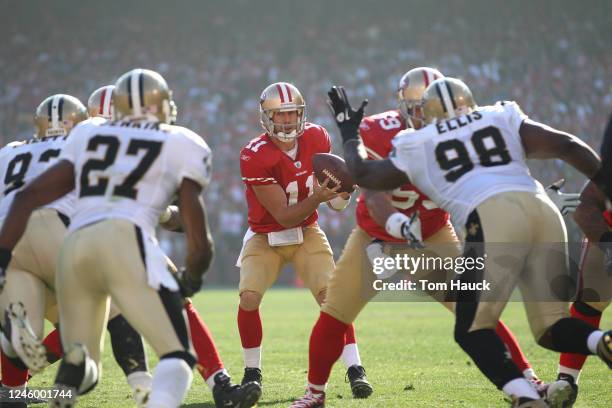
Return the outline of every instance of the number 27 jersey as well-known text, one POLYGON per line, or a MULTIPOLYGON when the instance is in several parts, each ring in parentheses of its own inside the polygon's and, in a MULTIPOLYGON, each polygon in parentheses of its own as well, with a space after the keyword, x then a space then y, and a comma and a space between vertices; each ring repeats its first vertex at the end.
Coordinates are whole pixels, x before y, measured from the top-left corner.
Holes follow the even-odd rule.
POLYGON ((479 107, 472 113, 436 123, 414 132, 398 134, 393 142, 395 149, 391 156, 391 160, 396 167, 405 172, 411 181, 415 185, 432 200, 451 214, 455 224, 464 226, 470 212, 488 198, 502 192, 514 191, 543 192, 542 187, 531 176, 525 161, 525 154, 519 132, 521 124, 527 117, 514 102, 502 102, 491 106, 479 107))
POLYGON ((113 122, 95 118, 81 123, 74 128, 60 155, 60 160, 68 160, 74 165, 76 202, 74 214, 70 227, 71 231, 104 219, 115 218, 128 219, 152 237, 161 211, 172 201, 184 177, 192 180, 204 188, 209 183, 211 167, 211 152, 208 146, 197 134, 186 128, 152 122, 113 122))

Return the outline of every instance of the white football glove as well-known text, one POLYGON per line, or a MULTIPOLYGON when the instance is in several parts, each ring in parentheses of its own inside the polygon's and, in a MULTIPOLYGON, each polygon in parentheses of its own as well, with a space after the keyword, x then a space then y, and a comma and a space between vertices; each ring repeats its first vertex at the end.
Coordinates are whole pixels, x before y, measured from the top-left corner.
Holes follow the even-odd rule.
POLYGON ((560 191, 561 187, 565 184, 565 179, 561 179, 545 188, 549 197, 558 208, 562 215, 564 216, 570 213, 574 212, 580 203, 580 194, 574 193, 564 193, 560 191))
POLYGON ((394 267, 389 269, 384 267, 386 258, 393 258, 384 253, 384 241, 378 239, 374 239, 366 248, 366 253, 371 264, 373 268, 373 273, 376 275, 377 279, 386 279, 396 274, 398 270, 395 267, 395 263, 393 263, 394 267), (382 271, 380 270, 382 267, 382 271))
POLYGON ((424 248, 422 240, 421 224, 418 210, 409 217, 401 212, 396 212, 389 216, 386 222, 385 229, 388 234, 396 238, 405 239, 411 248, 424 248))

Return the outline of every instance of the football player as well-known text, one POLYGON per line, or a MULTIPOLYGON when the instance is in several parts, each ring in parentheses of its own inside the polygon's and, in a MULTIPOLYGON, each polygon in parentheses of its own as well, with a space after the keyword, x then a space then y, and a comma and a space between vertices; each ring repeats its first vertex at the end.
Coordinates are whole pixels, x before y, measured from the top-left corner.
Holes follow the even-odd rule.
POLYGON ((137 68, 120 77, 113 93, 113 103, 117 121, 94 118, 76 127, 61 152, 58 162, 17 194, 0 233, 0 272, 4 273, 11 259, 11 251, 23 233, 33 209, 58 199, 74 189, 77 196, 74 215, 60 253, 56 286, 65 352, 57 374, 55 388, 66 391, 52 402, 57 406, 72 406, 77 396, 93 389, 99 380, 102 337, 108 315, 109 295, 132 325, 144 336, 160 358, 154 376, 147 407, 178 407, 190 386, 195 359, 192 353, 177 282, 169 270, 165 256, 157 244, 154 227, 161 212, 176 193, 185 223, 188 252, 181 285, 197 290, 212 258, 212 243, 200 194, 209 181, 211 153, 205 142, 187 128, 169 125, 171 92, 161 74, 137 68))
MULTIPOLYGON (((34 372, 42 369, 62 352, 57 329, 42 342, 45 318, 57 325, 58 321, 55 291, 55 265, 71 214, 74 197, 70 195, 35 211, 28 225, 23 238, 14 249, 13 261, 9 264, 5 274, 0 274, 0 286, 5 288, 0 297, 0 309, 2 313, 2 385, 12 388, 25 388, 28 375, 28 367, 34 372)), ((55 162, 72 128, 87 118, 86 108, 78 99, 69 95, 58 94, 46 98, 36 109, 34 119, 36 130, 33 138, 26 141, 10 143, 0 150, 0 179, 1 183, 0 224, 6 220, 8 211, 17 193, 29 182, 55 162)), ((15 406, 26 406, 26 401, 6 402, 15 406)))
MULTIPOLYGON (((261 394, 261 386, 255 382, 246 383, 241 386, 232 385, 229 374, 219 354, 210 330, 200 316, 189 297, 184 297, 184 307, 189 325, 191 339, 196 353, 197 361, 197 369, 211 391, 217 407, 222 407, 226 408, 234 406, 241 407, 251 404, 255 404, 261 394)), ((160 226, 167 230, 175 232, 182 232, 183 228, 179 210, 175 204, 168 206, 159 218, 160 226)), ((176 104, 172 100, 170 124, 176 124, 177 110, 176 104)))
MULTIPOLYGON (((325 128, 306 121, 306 106, 302 95, 294 85, 282 81, 266 86, 260 97, 260 121, 265 133, 247 143, 240 153, 241 178, 246 186, 249 226, 237 264, 240 268, 238 326, 244 353, 245 369, 243 381, 262 381, 261 364, 262 325, 259 312, 259 307, 264 293, 277 279, 284 264, 292 263, 296 273, 309 289, 320 305, 325 298, 327 281, 334 268, 333 253, 325 235, 317 223, 317 207, 325 201, 334 210, 344 210, 350 201, 349 193, 338 193, 339 184, 332 189, 328 188, 329 178, 320 185, 313 173, 312 158, 315 153, 330 153, 331 141, 325 128)), ((350 374, 352 391, 356 397, 367 397, 371 392, 371 387, 366 378, 355 342, 354 327, 349 325, 343 338, 345 363, 350 374)))
MULTIPOLYGON (((384 257, 386 243, 398 245, 407 241, 401 230, 393 231, 393 225, 407 221, 417 212, 421 226, 413 232, 422 237, 427 246, 434 245, 436 254, 442 258, 460 256, 459 241, 450 222, 448 213, 441 209, 412 184, 407 183, 389 192, 363 189, 357 200, 356 218, 358 226, 351 233, 330 280, 326 300, 311 335, 308 380, 309 384, 326 384, 333 364, 339 356, 343 327, 353 322, 361 310, 376 293, 372 288, 372 282, 376 277, 372 272, 364 253, 371 258, 384 257), (362 274, 367 270, 367 278, 362 283, 362 274), (364 286, 372 289, 364 293, 364 286)), ((424 125, 421 102, 425 90, 430 83, 444 76, 438 70, 427 67, 417 67, 405 73, 399 81, 398 92, 398 108, 364 118, 361 122, 359 132, 369 159, 385 159, 391 151, 393 139, 398 132, 407 128, 419 129, 424 125)), ((540 389, 544 388, 510 330, 500 321, 496 328, 520 370, 533 385, 540 389)), ((316 407, 323 403, 326 394, 310 388, 303 398, 295 402, 295 407, 316 407)), ((444 280, 444 273, 423 270, 412 276, 412 280, 425 279, 444 280)), ((453 313, 455 304, 436 295, 436 299, 453 313)), ((417 258, 426 252, 415 250, 406 250, 407 254, 417 258)))
MULTIPOLYGON (((478 283, 493 282, 492 289, 487 293, 482 290, 460 290, 457 296, 455 339, 481 370, 497 387, 513 398, 513 407, 538 407, 546 405, 508 356, 503 343, 494 330, 500 315, 514 287, 518 284, 525 299, 536 299, 524 302, 531 329, 539 345, 555 351, 597 355, 612 368, 612 332, 603 332, 583 321, 570 317, 566 303, 549 300, 558 299, 546 277, 548 270, 567 275, 567 257, 564 243, 554 250, 543 251, 542 246, 567 242, 566 230, 560 213, 539 184, 529 174, 524 158, 560 158, 587 176, 610 198, 612 194, 612 179, 605 172, 596 153, 578 138, 529 119, 514 102, 502 102, 491 106, 477 107, 468 87, 459 80, 447 77, 435 81, 425 90, 423 108, 427 126, 415 132, 402 132, 393 140, 394 150, 389 159, 374 161, 364 159, 358 129, 367 100, 356 110, 351 109, 343 87, 333 87, 329 93, 331 106, 342 136, 346 162, 357 183, 366 188, 388 190, 410 181, 450 214, 458 225, 464 225, 466 232, 465 258, 484 257, 483 244, 488 254, 482 270, 473 269, 465 272, 457 279, 464 287, 478 283), (497 263, 499 259, 508 260, 508 254, 518 261, 497 263), (490 244, 506 243, 505 249, 490 244), (484 296, 491 301, 479 301, 484 296)), ((411 228, 406 222, 399 229, 411 228)))
MULTIPOLYGON (((581 193, 581 202, 574 215, 574 219, 580 227, 585 236, 583 242, 579 274, 579 289, 577 300, 572 303, 570 310, 571 316, 582 320, 595 327, 599 327, 603 311, 609 306, 612 295, 612 207, 610 200, 590 181, 581 193)), ((558 380, 567 382, 572 385, 573 392, 568 397, 566 401, 559 401, 558 407, 572 407, 577 397, 579 375, 587 357, 583 354, 561 353, 558 371, 558 380)), ((608 160, 610 153, 605 150, 612 142, 612 117, 609 122, 605 133, 601 151, 602 160, 608 160)))

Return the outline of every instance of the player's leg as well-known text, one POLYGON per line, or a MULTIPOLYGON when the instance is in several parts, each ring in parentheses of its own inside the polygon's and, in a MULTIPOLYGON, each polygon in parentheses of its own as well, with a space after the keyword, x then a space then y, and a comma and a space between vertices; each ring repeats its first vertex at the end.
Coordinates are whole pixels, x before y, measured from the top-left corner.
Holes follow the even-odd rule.
MULTIPOLYGON (((580 282, 580 287, 579 300, 573 303, 570 309, 570 313, 571 317, 582 320, 595 327, 599 328, 602 312, 609 306, 610 293, 606 293, 612 285, 610 281, 611 277, 607 276, 603 266, 604 264, 603 253, 597 245, 592 245, 586 239, 583 243, 579 274, 580 282)), ((586 360, 587 356, 581 354, 567 353, 562 353, 560 357, 558 372, 558 378, 570 381, 577 384, 581 370, 586 360)))
POLYGON ((341 256, 327 284, 326 298, 321 310, 319 317, 312 330, 310 338, 309 349, 308 389, 306 395, 295 403, 297 407, 306 402, 314 407, 324 401, 324 391, 334 363, 341 356, 345 343, 347 330, 368 301, 376 294, 371 285, 375 277, 365 255, 365 248, 373 239, 358 227, 353 230, 348 238, 341 256))
POLYGON ((127 382, 131 389, 137 406, 143 405, 143 402, 150 392, 152 381, 152 377, 148 370, 148 364, 145 352, 143 340, 141 336, 127 321, 115 305, 111 303, 110 311, 107 326, 113 353, 115 360, 125 374, 127 382))
MULTIPOLYGON (((424 242, 425 246, 425 252, 443 259, 461 257, 461 244, 450 221, 443 227, 424 242)), ((517 340, 509 328, 500 320, 496 327, 496 333, 502 340, 511 355, 513 361, 528 381, 539 387, 546 385, 537 377, 535 372, 530 363, 524 354, 517 340)), ((455 314, 455 302, 445 301, 450 298, 446 294, 433 293, 432 296, 451 312, 455 314)), ((438 282, 448 282, 449 278, 445 271, 437 271, 433 270, 427 275, 426 279, 438 282)))
POLYGON ((242 384, 253 381, 262 383, 261 364, 263 330, 259 308, 264 293, 277 279, 284 261, 278 249, 269 246, 266 234, 255 234, 244 246, 241 259, 239 290, 240 298, 237 318, 237 322, 243 350, 245 369, 242 384))
POLYGON ((490 282, 491 290, 487 292, 474 290, 461 291, 457 294, 455 340, 472 359, 480 370, 491 382, 508 395, 519 401, 540 399, 539 395, 522 374, 507 354, 506 347, 496 332, 499 318, 522 272, 522 260, 531 249, 525 245, 513 244, 525 242, 530 233, 530 227, 520 204, 507 194, 499 194, 483 202, 469 216, 466 225, 466 241, 464 258, 485 259, 484 270, 476 268, 464 272, 459 278, 462 283, 490 282), (499 213, 504 213, 505 217, 499 217, 499 213), (506 243, 504 246, 495 243, 506 243))
MULTIPOLYGON (((294 255, 293 260, 297 274, 311 291, 311 292, 320 306, 325 300, 327 291, 327 285, 335 267, 332 250, 323 231, 318 227, 304 228, 304 242, 294 255)), ((354 324, 350 323, 345 332, 341 358, 347 370, 346 377, 350 384, 352 393, 355 398, 367 398, 373 391, 372 387, 367 379, 365 370, 362 364, 356 340, 354 324)))

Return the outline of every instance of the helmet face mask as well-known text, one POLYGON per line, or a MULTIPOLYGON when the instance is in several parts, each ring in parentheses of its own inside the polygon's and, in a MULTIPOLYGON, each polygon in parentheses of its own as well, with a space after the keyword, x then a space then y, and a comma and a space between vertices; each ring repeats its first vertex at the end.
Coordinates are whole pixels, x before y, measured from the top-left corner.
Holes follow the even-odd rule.
POLYGON ((283 142, 290 142, 303 135, 306 119, 306 106, 303 98, 300 92, 293 84, 282 82, 272 84, 265 88, 260 97, 260 122, 263 128, 270 137, 274 137, 283 142), (295 115, 278 115, 287 112, 295 112, 295 115), (286 120, 279 121, 279 116, 286 120), (292 116, 295 116, 294 121, 292 116))
POLYGON ((56 94, 45 99, 37 108, 34 115, 34 122, 36 130, 34 137, 39 138, 54 136, 63 136, 68 135, 72 128, 82 121, 88 118, 87 110, 83 104, 76 98, 72 96, 64 94, 56 94))
POLYGON ((422 108, 423 103, 422 100, 424 93, 429 84, 439 78, 444 78, 443 74, 439 71, 433 68, 425 67, 419 67, 411 70, 404 74, 399 82, 398 89, 398 109, 401 115, 411 128, 418 129, 425 125, 422 108))

